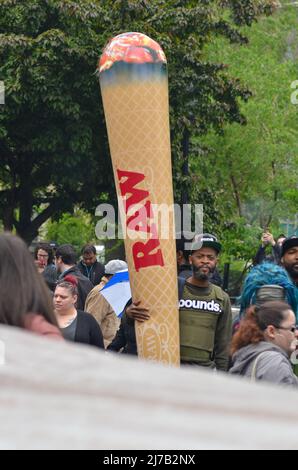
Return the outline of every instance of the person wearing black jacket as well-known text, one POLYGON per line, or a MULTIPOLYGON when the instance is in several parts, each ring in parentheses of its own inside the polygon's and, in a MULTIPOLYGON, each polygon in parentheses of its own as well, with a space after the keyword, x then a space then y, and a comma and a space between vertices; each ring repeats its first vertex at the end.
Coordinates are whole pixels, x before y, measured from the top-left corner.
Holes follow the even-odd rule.
POLYGON ((124 354, 137 355, 137 345, 136 340, 134 320, 126 316, 125 312, 121 319, 120 327, 116 334, 115 338, 113 340, 107 348, 107 350, 115 352, 119 352, 120 351, 124 354))
POLYGON ((92 315, 80 310, 75 309, 78 296, 78 292, 77 288, 78 284, 78 280, 72 275, 68 275, 63 280, 58 281, 54 294, 54 304, 56 316, 60 329, 63 335, 64 339, 75 342, 92 345, 104 349, 104 345, 102 333, 99 325, 92 315))
POLYGON ((66 244, 58 247, 56 252, 55 261, 56 267, 59 274, 59 281, 64 279, 67 275, 71 275, 78 279, 78 283, 77 287, 78 291, 77 310, 84 310, 85 303, 87 296, 93 287, 93 285, 87 277, 83 275, 76 264, 76 254, 74 248, 70 244, 66 244))
POLYGON ((276 264, 280 264, 281 252, 281 247, 284 240, 285 240, 285 236, 281 233, 276 240, 276 241, 271 233, 267 229, 262 235, 261 242, 262 242, 258 249, 253 261, 254 266, 260 264, 265 261, 269 261, 276 264), (268 253, 267 250, 268 246, 271 252, 272 253, 268 253))
POLYGON ((78 267, 82 274, 88 278, 94 286, 98 285, 101 281, 101 280, 105 273, 104 265, 97 261, 96 256, 96 250, 93 245, 87 244, 82 249, 82 260, 78 263, 78 267))

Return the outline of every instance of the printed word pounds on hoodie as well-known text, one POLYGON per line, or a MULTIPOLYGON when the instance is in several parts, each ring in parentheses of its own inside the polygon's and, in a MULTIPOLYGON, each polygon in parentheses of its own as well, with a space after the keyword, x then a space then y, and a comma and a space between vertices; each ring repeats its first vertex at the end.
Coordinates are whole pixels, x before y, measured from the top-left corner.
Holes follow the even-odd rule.
POLYGON ((222 312, 221 305, 217 302, 213 300, 209 301, 188 299, 181 299, 179 302, 179 308, 200 310, 212 312, 219 314, 222 312))

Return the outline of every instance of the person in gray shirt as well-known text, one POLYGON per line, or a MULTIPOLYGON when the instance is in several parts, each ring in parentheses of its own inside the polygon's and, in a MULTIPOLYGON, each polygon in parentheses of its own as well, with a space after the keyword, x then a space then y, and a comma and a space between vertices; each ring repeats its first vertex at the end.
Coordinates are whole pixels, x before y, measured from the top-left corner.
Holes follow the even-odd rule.
POLYGON ((253 380, 262 380, 278 384, 285 384, 294 386, 298 386, 298 378, 294 375, 289 357, 295 355, 295 351, 298 337, 295 314, 291 308, 286 302, 280 301, 270 301, 264 303, 259 306, 252 306, 247 312, 232 340, 231 352, 232 354, 232 366, 229 371, 230 374, 235 374, 247 377, 253 380))

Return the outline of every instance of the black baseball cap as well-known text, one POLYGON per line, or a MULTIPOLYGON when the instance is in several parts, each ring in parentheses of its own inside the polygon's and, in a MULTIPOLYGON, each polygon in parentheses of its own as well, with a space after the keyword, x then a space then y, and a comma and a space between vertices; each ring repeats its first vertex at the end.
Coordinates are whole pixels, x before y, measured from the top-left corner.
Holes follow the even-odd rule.
POLYGON ((283 243, 281 249, 281 257, 283 257, 286 252, 291 248, 298 246, 298 237, 294 236, 294 237, 287 238, 283 243))
POLYGON ((220 252, 222 247, 215 236, 211 234, 205 233, 203 234, 196 234, 193 239, 191 245, 191 252, 198 250, 203 247, 208 247, 212 248, 218 253, 220 252))

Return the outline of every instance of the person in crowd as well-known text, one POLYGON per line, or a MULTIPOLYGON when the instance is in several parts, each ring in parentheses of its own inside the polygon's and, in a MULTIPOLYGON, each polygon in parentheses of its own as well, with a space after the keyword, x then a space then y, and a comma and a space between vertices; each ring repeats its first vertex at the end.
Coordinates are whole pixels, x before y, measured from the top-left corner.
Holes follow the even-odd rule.
POLYGON ((100 292, 100 291, 109 280, 119 271, 127 270, 128 267, 126 262, 121 260, 116 259, 108 262, 105 266, 105 274, 100 284, 91 290, 87 297, 85 305, 85 311, 93 315, 93 316, 97 321, 101 328, 104 340, 105 348, 109 345, 115 336, 119 327, 120 321, 110 304, 100 292))
POLYGON ((296 287, 296 294, 298 299, 298 237, 294 236, 286 239, 283 243, 281 249, 281 263, 288 273, 296 287))
POLYGON ((283 267, 270 262, 264 262, 259 265, 253 267, 246 277, 243 286, 240 298, 240 313, 233 319, 233 334, 238 330, 241 318, 245 315, 246 310, 252 305, 259 305, 267 301, 279 300, 286 301, 291 307, 294 312, 298 314, 298 300, 295 293, 295 287, 287 272, 283 267))
POLYGON ((254 258, 253 263, 255 266, 265 261, 270 261, 279 265, 281 256, 281 247, 283 242, 286 238, 284 234, 280 234, 275 241, 273 236, 267 228, 261 238, 261 244, 254 258), (268 248, 270 248, 270 253, 268 252, 268 248))
POLYGON ((44 280, 39 274, 34 263, 34 261, 26 245, 20 238, 9 233, 2 233, 0 239, 0 323, 23 328, 32 332, 52 338, 63 340, 54 314, 52 302, 49 291, 44 280))
POLYGON ((65 278, 68 274, 75 276, 78 280, 78 291, 77 308, 83 311, 84 309, 85 303, 87 296, 92 289, 93 285, 87 277, 82 274, 80 270, 76 264, 77 256, 75 251, 72 245, 68 244, 65 244, 58 247, 56 251, 55 263, 59 277, 58 279, 61 280, 65 278))
POLYGON ((51 291, 53 291, 55 288, 57 280, 57 271, 54 262, 54 253, 52 247, 47 243, 39 243, 36 247, 34 252, 35 262, 37 266, 39 274, 41 273, 51 291))
POLYGON ((58 281, 54 294, 54 305, 57 321, 64 338, 67 340, 95 346, 99 348, 104 348, 102 333, 98 324, 92 315, 81 310, 77 310, 76 306, 78 298, 78 281, 76 277, 72 275, 66 275, 64 279, 58 281))
MULTIPOLYGON (((178 276, 186 279, 192 275, 192 269, 191 265, 189 261, 191 242, 192 238, 190 233, 186 233, 178 233, 176 236, 176 250, 177 266, 178 276)), ((211 283, 216 285, 222 288, 222 279, 219 272, 216 267, 211 274, 209 279, 211 283)))
MULTIPOLYGON (((192 241, 189 260, 193 272, 187 279, 178 277, 179 305, 180 345, 181 364, 202 366, 224 371, 228 369, 232 318, 230 301, 228 295, 219 287, 210 282, 210 277, 216 267, 221 249, 221 245, 215 236, 210 234, 197 234, 192 241)), ((150 306, 144 306, 139 302, 134 301, 131 305, 127 307, 125 312, 128 317, 141 322, 150 318, 150 306)))
POLYGON ((96 247, 90 244, 88 244, 83 247, 81 252, 82 256, 82 260, 77 264, 82 274, 88 278, 94 287, 100 283, 101 279, 104 275, 104 265, 97 261, 96 254, 96 247))
MULTIPOLYGON (((124 354, 137 355, 137 345, 135 331, 135 327, 134 322, 136 321, 132 318, 133 312, 130 317, 124 313, 121 318, 120 326, 114 338, 107 348, 108 351, 117 352, 121 352, 124 354)), ((141 314, 137 310, 136 315, 141 314)), ((149 315, 145 318, 149 320, 149 315)), ((130 300, 129 305, 132 304, 130 300)))
POLYGON ((183 277, 189 277, 191 274, 191 267, 189 263, 190 248, 191 244, 191 238, 192 240, 191 234, 186 234, 188 238, 187 239, 184 233, 176 233, 176 250, 177 268, 178 276, 183 277))
POLYGON ((294 375, 289 357, 295 352, 298 336, 295 315, 289 304, 281 301, 270 301, 264 303, 259 306, 252 306, 247 312, 245 317, 241 322, 240 326, 233 338, 231 347, 232 361, 232 366, 229 373, 244 376, 253 380, 261 380, 279 384, 285 384, 294 386, 298 386, 298 378, 294 375))

